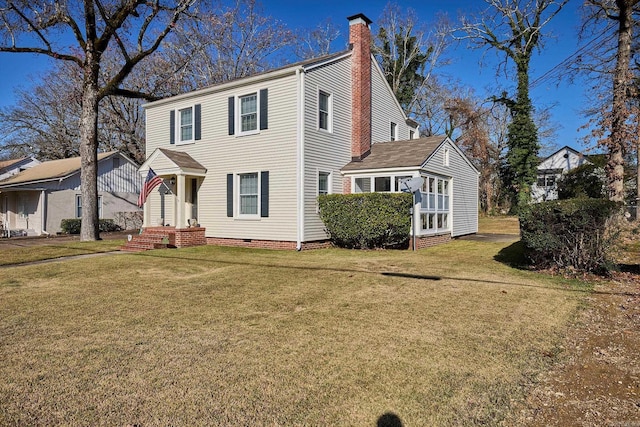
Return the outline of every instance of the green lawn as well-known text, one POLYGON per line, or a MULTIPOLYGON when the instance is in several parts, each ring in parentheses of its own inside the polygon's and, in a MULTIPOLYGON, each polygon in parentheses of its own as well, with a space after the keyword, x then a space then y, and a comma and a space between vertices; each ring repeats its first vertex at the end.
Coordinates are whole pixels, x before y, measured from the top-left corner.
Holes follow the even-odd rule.
POLYGON ((520 232, 519 227, 519 220, 517 216, 481 216, 479 219, 479 233, 506 234, 510 234, 519 235, 520 232))
POLYGON ((105 240, 93 242, 65 241, 57 241, 53 238, 51 241, 38 245, 32 245, 26 244, 19 240, 4 241, 0 248, 0 266, 13 265, 22 263, 39 261, 64 257, 82 255, 86 255, 119 250, 121 246, 125 244, 125 240, 105 240))
POLYGON ((336 249, 298 252, 205 247, 107 256, 0 270, 0 425, 340 425, 375 426, 378 418, 388 412, 395 412, 405 426, 496 425, 523 394, 523 387, 557 356, 560 340, 588 290, 579 283, 509 268, 493 258, 507 244, 458 241, 421 251, 349 251, 336 249))

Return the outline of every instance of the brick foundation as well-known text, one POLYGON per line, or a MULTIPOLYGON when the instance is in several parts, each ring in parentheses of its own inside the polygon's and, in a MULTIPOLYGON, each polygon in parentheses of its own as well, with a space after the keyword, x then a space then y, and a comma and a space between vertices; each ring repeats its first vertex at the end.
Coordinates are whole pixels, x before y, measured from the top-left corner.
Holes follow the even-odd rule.
MULTIPOLYGON (((206 240, 207 244, 212 245, 234 247, 256 248, 265 249, 288 250, 296 250, 297 243, 293 241, 278 241, 270 240, 248 239, 221 238, 211 237, 207 237, 206 240)), ((326 240, 320 240, 322 241, 303 242, 301 249, 303 250, 320 249, 330 247, 331 245, 330 241, 326 240)))
MULTIPOLYGON (((445 234, 434 235, 422 236, 416 236, 416 249, 421 249, 434 246, 448 242, 452 240, 450 232, 445 234)), ((411 251, 413 247, 412 240, 410 237, 409 248, 411 251)))

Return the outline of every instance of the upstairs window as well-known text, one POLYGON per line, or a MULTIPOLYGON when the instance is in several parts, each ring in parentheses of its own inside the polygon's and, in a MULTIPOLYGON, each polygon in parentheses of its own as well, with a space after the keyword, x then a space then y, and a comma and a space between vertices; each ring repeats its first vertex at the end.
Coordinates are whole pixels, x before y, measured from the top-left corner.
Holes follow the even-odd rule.
POLYGON ((410 130, 409 133, 409 139, 411 139, 409 140, 414 139, 415 134, 414 130, 410 130))
POLYGON ((396 141, 397 137, 397 124, 393 122, 391 122, 390 127, 390 140, 392 141, 396 141))
POLYGON ((193 114, 192 107, 187 107, 189 108, 180 109, 179 112, 180 127, 179 134, 179 142, 188 142, 193 140, 193 114))
POLYGON ((319 129, 322 129, 327 131, 331 131, 331 95, 320 90, 318 100, 318 125, 319 129))
POLYGON ((240 97, 240 123, 241 133, 248 132, 256 131, 258 123, 257 110, 257 92, 252 94, 243 96, 240 97))
POLYGON ((443 157, 443 165, 445 166, 449 166, 450 162, 450 159, 449 148, 445 148, 444 150, 443 157))
POLYGON ((170 144, 186 144, 191 143, 201 139, 201 104, 195 104, 195 105, 175 110, 170 110, 170 144))

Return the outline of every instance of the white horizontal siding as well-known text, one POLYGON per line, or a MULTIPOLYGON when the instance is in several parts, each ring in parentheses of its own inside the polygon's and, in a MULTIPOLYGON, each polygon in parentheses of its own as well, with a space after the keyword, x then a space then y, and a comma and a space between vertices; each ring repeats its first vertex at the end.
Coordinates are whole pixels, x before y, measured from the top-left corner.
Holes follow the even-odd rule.
MULTIPOLYGON (((297 85, 294 73, 274 80, 257 81, 249 85, 204 93, 196 98, 180 99, 173 102, 147 107, 147 156, 157 148, 162 148, 186 152, 206 168, 207 173, 198 192, 199 222, 205 228, 207 237, 279 240, 296 240, 296 232, 296 91, 297 85), (250 221, 227 217, 226 174, 270 171, 269 217, 250 221), (228 135, 228 97, 246 94, 268 88, 268 129, 246 136, 228 135), (169 110, 189 107, 195 104, 201 104, 202 139, 190 144, 174 145, 170 144, 169 110)), ((152 210, 151 217, 155 218, 159 209, 159 201, 154 201, 150 206, 152 210)))
POLYGON ((451 182, 452 190, 452 236, 454 237, 478 232, 478 175, 476 171, 448 140, 439 147, 424 167, 425 171, 452 178, 451 182), (445 148, 449 148, 449 166, 444 166, 444 154, 445 148))
POLYGON ((396 140, 402 140, 409 139, 409 127, 406 123, 405 116, 396 101, 395 97, 377 66, 372 63, 372 143, 391 141, 391 122, 396 123, 396 140))
POLYGON ((305 154, 304 187, 304 216, 305 220, 304 241, 324 240, 327 236, 317 211, 318 177, 318 171, 331 173, 330 193, 342 193, 343 185, 340 171, 351 159, 351 86, 350 82, 351 64, 350 58, 346 58, 340 61, 320 68, 314 69, 305 75, 305 93, 304 98, 305 116, 305 131, 304 150, 305 154), (318 95, 319 89, 332 95, 333 112, 332 116, 333 124, 331 133, 318 129, 318 95))

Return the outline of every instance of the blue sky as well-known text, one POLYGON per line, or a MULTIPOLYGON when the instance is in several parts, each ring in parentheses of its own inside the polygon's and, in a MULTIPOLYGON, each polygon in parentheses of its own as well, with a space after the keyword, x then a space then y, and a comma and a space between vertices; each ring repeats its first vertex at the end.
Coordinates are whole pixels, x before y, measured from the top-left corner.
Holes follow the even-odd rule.
MULTIPOLYGON (((372 31, 377 31, 376 24, 388 0, 348 1, 331 0, 317 1, 283 0, 263 0, 263 12, 283 22, 291 29, 314 27, 329 17, 346 38, 348 30, 346 17, 362 12, 373 20, 372 31)), ((558 127, 555 148, 567 145, 579 150, 586 149, 580 139, 584 132, 578 132, 578 128, 586 122, 581 113, 585 102, 584 85, 579 79, 572 83, 547 80, 531 89, 531 98, 537 107, 553 106, 552 121, 558 127)), ((436 71, 458 80, 463 84, 474 88, 479 97, 489 97, 497 87, 512 87, 512 82, 503 75, 497 76, 495 67, 499 59, 493 52, 486 52, 482 68, 477 63, 483 51, 470 50, 464 42, 451 47, 445 56, 452 62, 436 71)), ((544 52, 533 59, 531 66, 531 82, 553 68, 578 49, 578 28, 580 23, 578 7, 580 2, 572 0, 545 30, 552 35, 547 38, 544 52)), ((20 54, 0 53, 0 108, 14 104, 14 90, 19 87, 28 88, 32 82, 31 77, 46 70, 50 63, 48 59, 30 54, 20 54)), ((483 8, 486 4, 480 0, 440 0, 436 1, 396 1, 403 9, 414 8, 421 20, 434 23, 437 13, 446 13, 451 21, 456 21, 459 14, 483 8)), ((343 49, 346 44, 345 38, 336 41, 335 50, 343 49)))

